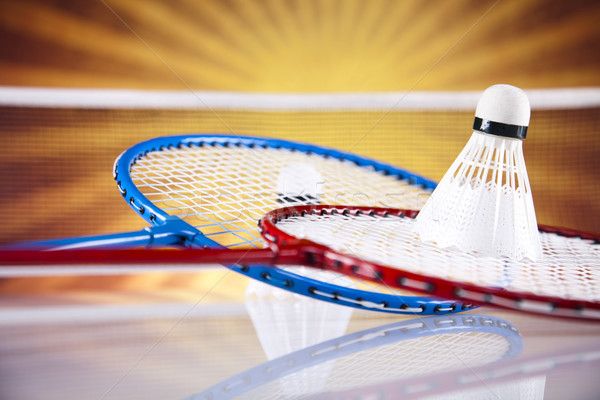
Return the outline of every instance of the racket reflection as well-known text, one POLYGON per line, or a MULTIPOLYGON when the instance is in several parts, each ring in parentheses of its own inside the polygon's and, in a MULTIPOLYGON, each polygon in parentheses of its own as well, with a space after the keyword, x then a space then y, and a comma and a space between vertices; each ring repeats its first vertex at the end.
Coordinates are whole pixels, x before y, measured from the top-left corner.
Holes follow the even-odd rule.
POLYGON ((493 362, 514 358, 522 352, 523 344, 518 329, 510 323, 500 318, 483 315, 465 314, 428 317, 402 321, 365 330, 325 341, 279 357, 233 376, 201 392, 188 396, 185 400, 257 399, 300 398, 319 393, 346 390, 350 391, 368 384, 389 382, 397 379, 413 377, 428 373, 474 367, 493 362))
MULTIPOLYGON (((406 399, 428 399, 432 400, 500 398, 505 399, 540 400, 545 398, 547 382, 554 376, 584 376, 598 370, 600 366, 600 345, 596 344, 558 350, 553 350, 514 359, 507 359, 485 365, 405 379, 344 390, 305 396, 303 400, 367 400, 375 398, 379 400, 406 399)), ((594 382, 586 383, 594 392, 594 397, 597 392, 594 387, 598 385, 594 382)), ((571 388, 572 392, 577 392, 577 388, 571 388)), ((567 388, 564 393, 570 393, 567 388)))

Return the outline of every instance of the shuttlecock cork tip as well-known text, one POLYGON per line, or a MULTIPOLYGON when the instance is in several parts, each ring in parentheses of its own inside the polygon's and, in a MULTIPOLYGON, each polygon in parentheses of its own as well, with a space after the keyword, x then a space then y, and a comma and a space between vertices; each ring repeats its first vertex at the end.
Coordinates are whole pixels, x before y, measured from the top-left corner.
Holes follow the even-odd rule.
POLYGON ((484 91, 478 103, 475 114, 475 118, 473 129, 485 133, 510 138, 521 139, 525 139, 527 128, 529 124, 531 111, 529 100, 524 91, 514 86, 503 84, 498 84, 490 87, 484 91))

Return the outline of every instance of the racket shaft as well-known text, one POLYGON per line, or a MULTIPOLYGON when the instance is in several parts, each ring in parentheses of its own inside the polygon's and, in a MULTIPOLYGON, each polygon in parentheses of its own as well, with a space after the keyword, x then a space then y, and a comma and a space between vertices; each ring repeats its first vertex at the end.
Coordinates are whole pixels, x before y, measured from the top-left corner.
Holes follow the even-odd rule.
MULTIPOLYGON (((70 250, 81 249, 104 248, 113 248, 117 247, 128 248, 142 247, 154 244, 153 236, 146 230, 140 230, 140 231, 115 234, 93 236, 78 238, 69 238, 63 239, 45 240, 33 242, 28 242, 10 245, 4 248, 11 250, 27 249, 46 250, 70 250)), ((168 240, 163 240, 162 245, 174 245, 181 241, 179 238, 171 236, 168 240)))
POLYGON ((310 255, 300 247, 287 247, 276 253, 267 248, 263 249, 209 249, 195 250, 157 249, 153 250, 145 249, 85 249, 48 251, 30 250, 10 250, 0 251, 0 266, 40 266, 91 265, 115 265, 122 264, 129 265, 133 264, 146 265, 179 265, 183 264, 192 265, 217 264, 266 265, 282 264, 289 265, 307 265, 310 255))
POLYGON ((54 251, 63 250, 104 249, 133 249, 141 247, 154 248, 177 246, 183 247, 188 246, 194 247, 219 246, 199 232, 193 227, 177 217, 171 216, 166 218, 161 225, 147 227, 136 231, 101 235, 25 242, 0 247, 0 251, 5 250, 50 250, 54 251))
POLYGON ((298 244, 293 246, 287 246, 274 252, 270 249, 132 249, 89 249, 48 251, 32 250, 8 250, 0 251, 0 268, 39 266, 48 267, 75 266, 84 268, 102 265, 144 266, 161 265, 168 271, 170 266, 199 266, 209 264, 240 265, 240 266, 299 265, 322 269, 328 269, 361 279, 382 283, 389 287, 428 293, 433 296, 442 298, 468 300, 475 304, 485 305, 491 303, 503 308, 525 310, 538 314, 548 314, 549 310, 543 311, 540 307, 551 307, 554 315, 570 318, 600 320, 600 309, 598 303, 582 300, 555 298, 527 293, 510 293, 498 288, 480 287, 466 283, 452 282, 432 277, 421 277, 417 274, 385 267, 379 267, 329 251, 327 248, 317 245, 298 244))

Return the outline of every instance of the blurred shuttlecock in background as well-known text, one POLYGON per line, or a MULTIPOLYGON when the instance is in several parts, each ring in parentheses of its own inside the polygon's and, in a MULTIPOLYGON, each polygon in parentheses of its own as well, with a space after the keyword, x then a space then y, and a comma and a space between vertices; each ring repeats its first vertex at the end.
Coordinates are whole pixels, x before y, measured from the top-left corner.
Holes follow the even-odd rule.
POLYGON ((319 204, 323 185, 321 174, 317 171, 313 165, 307 163, 297 162, 288 165, 281 170, 278 176, 277 183, 277 188, 278 202, 282 204, 296 204, 300 205, 311 204, 319 204))
MULTIPOLYGON (((314 165, 306 162, 291 162, 280 170, 273 188, 278 206, 283 207, 302 205, 320 204, 324 185, 323 176, 314 165)), ((304 276, 318 280, 348 287, 356 286, 351 278, 329 271, 321 270, 300 266, 279 266, 279 268, 304 276)), ((256 280, 250 280, 246 292, 247 297, 254 297, 265 298, 275 295, 282 296, 287 292, 274 286, 268 285, 256 280)))
MULTIPOLYGON (((309 346, 343 335, 346 331, 353 309, 349 307, 344 307, 299 295, 252 279, 247 286, 245 304, 265 353, 270 360, 309 346)), ((323 177, 312 164, 300 162, 292 162, 281 169, 277 178, 275 190, 277 202, 281 207, 298 205, 319 204, 322 195, 323 177)), ((307 393, 317 392, 324 389, 335 362, 325 362, 297 373, 297 377, 289 379, 282 378, 281 386, 286 398, 296 398, 307 393)), ((349 287, 355 286, 350 278, 327 271, 322 271, 304 267, 293 267, 279 266, 279 268, 304 276, 326 282, 331 282, 349 287)))
POLYGON ((509 85, 494 85, 485 90, 477 105, 472 137, 443 178, 417 217, 415 230, 422 240, 436 243, 442 247, 455 246, 464 251, 475 251, 518 260, 525 258, 534 260, 541 256, 541 248, 532 196, 524 159, 522 147, 530 117, 530 105, 525 91, 509 85))

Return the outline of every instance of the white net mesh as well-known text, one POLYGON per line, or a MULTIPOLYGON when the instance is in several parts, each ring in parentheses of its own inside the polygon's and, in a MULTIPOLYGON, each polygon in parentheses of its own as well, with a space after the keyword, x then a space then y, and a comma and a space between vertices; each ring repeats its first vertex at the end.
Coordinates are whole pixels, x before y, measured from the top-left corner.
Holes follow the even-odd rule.
POLYGON ((513 262, 506 258, 493 257, 476 252, 465 252, 454 247, 442 248, 433 244, 420 241, 414 230, 414 219, 394 216, 346 215, 322 215, 318 214, 286 218, 277 224, 279 229, 296 237, 305 238, 323 244, 340 252, 385 265, 424 275, 438 277, 453 281, 470 283, 480 286, 505 288, 509 290, 569 299, 600 301, 600 244, 579 238, 570 238, 550 233, 539 233, 543 254, 536 263, 527 261, 513 262))
MULTIPOLYGON (((336 94, 259 94, 253 93, 81 90, 2 87, 0 91, 0 129, 7 139, 0 165, 3 200, 0 210, 3 226, 0 232, 0 243, 129 231, 145 227, 144 222, 130 210, 119 194, 109 172, 116 157, 124 150, 137 143, 161 136, 190 133, 217 133, 240 134, 306 142, 360 154, 413 171, 434 181, 439 181, 466 143, 480 91, 336 94)), ((598 159, 600 148, 600 90, 596 88, 526 90, 532 105, 531 123, 525 147, 527 166, 539 223, 591 232, 600 232, 600 193, 598 159)))
POLYGON ((532 260, 537 259, 541 254, 534 206, 523 154, 522 141, 518 139, 507 139, 475 132, 446 174, 418 217, 415 229, 423 240, 435 242, 442 247, 455 246, 466 251, 476 251, 508 257, 517 260, 527 257, 532 260))

